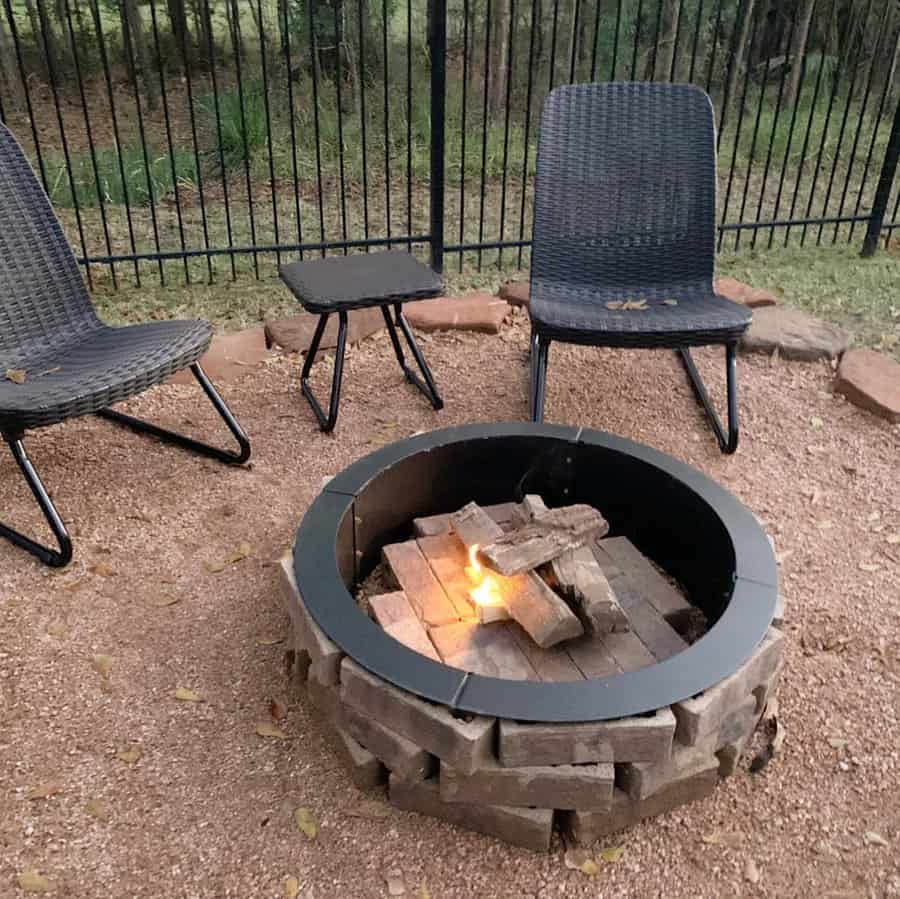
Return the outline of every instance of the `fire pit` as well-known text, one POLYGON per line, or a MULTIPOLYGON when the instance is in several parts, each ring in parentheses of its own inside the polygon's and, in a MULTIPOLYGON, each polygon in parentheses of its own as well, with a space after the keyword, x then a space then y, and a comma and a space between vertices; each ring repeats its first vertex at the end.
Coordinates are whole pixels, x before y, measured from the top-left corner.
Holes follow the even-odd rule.
POLYGON ((534 848, 546 848, 554 826, 583 842, 704 795, 736 765, 778 678, 782 641, 775 617, 778 577, 771 545, 750 511, 699 472, 646 447, 602 433, 547 425, 507 424, 463 427, 418 436, 373 452, 332 479, 309 509, 297 534, 293 556, 284 560, 285 596, 294 627, 293 666, 313 703, 335 727, 359 785, 389 780, 389 800, 400 807, 436 816, 534 848), (546 592, 548 607, 558 603, 566 625, 534 625, 534 605, 520 610, 521 594, 478 598, 486 576, 546 592), (383 582, 373 589, 373 571, 383 582))

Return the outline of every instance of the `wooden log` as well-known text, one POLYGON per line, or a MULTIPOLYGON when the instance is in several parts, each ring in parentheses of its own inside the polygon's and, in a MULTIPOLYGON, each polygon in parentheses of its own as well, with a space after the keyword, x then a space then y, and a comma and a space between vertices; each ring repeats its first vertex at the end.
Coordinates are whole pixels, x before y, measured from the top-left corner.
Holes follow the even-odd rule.
POLYGON ((412 650, 436 661, 441 661, 425 629, 404 592, 398 591, 392 593, 375 596, 369 599, 369 606, 375 619, 382 627, 385 632, 412 650))
POLYGON ((420 620, 427 626, 438 626, 460 620, 456 610, 432 572, 431 568, 414 540, 403 543, 385 545, 382 551, 384 559, 395 579, 415 609, 420 620))
MULTIPOLYGON (((437 536, 451 531, 450 513, 445 513, 413 519, 413 527, 416 537, 424 537, 437 536)), ((488 516, 494 520, 504 531, 509 530, 518 524, 515 518, 520 505, 510 502, 482 507, 488 516)))
POLYGON ((485 676, 519 680, 537 680, 538 676, 525 655, 503 624, 483 625, 466 622, 431 629, 430 635, 445 664, 485 676))
POLYGON ((447 531, 438 535, 421 537, 417 541, 419 547, 444 591, 454 607, 460 619, 466 620, 476 617, 476 612, 468 594, 473 585, 464 570, 469 563, 466 548, 456 535, 447 531))
MULTIPOLYGON (((530 572, 512 577, 491 574, 496 583, 497 592, 513 618, 518 621, 539 647, 546 648, 583 633, 583 627, 577 617, 561 598, 535 573, 530 572)), ((500 533, 500 527, 476 503, 470 503, 451 517, 454 530, 467 549, 494 540, 500 533)))
POLYGON ((549 563, 549 568, 554 583, 579 616, 587 633, 600 634, 628 630, 628 619, 620 606, 613 590, 598 563, 590 547, 582 546, 567 551, 549 563))
POLYGON ((510 576, 531 570, 552 560, 567 550, 581 546, 587 541, 607 533, 610 526, 598 511, 583 503, 537 513, 530 522, 480 547, 479 555, 487 567, 505 576, 510 576))

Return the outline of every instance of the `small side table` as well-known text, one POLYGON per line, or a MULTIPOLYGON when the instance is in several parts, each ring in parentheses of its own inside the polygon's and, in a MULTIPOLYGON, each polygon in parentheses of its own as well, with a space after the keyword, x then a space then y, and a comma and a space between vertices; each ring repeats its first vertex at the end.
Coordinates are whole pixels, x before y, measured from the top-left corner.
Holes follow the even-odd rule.
POLYGON ((329 432, 334 428, 338 414, 349 310, 378 307, 382 311, 395 353, 407 380, 422 391, 437 411, 444 406, 432 375, 403 314, 402 302, 440 296, 444 290, 441 278, 409 253, 400 251, 382 252, 300 261, 281 266, 279 270, 281 278, 305 310, 320 317, 301 372, 301 391, 313 410, 322 431, 329 432), (328 319, 337 312, 339 324, 331 394, 327 417, 312 391, 308 380, 328 319), (398 334, 399 327, 421 373, 421 377, 407 365, 398 334), (392 320, 390 306, 395 314, 392 320))

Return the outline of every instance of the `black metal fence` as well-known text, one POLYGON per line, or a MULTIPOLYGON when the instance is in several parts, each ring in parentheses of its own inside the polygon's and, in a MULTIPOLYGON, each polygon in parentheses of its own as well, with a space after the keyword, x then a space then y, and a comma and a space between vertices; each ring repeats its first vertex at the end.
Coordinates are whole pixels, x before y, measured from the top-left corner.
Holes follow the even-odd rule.
POLYGON ((894 177, 900 145, 900 2, 896 0, 5 0, 0 25, 0 115, 22 141, 82 260, 91 283, 181 278, 191 281, 269 273, 284 256, 385 246, 430 248, 433 260, 449 269, 527 266, 537 122, 543 97, 559 83, 593 80, 666 80, 697 83, 711 95, 718 119, 720 247, 739 250, 788 244, 864 242, 868 252, 900 230, 900 191, 894 177))

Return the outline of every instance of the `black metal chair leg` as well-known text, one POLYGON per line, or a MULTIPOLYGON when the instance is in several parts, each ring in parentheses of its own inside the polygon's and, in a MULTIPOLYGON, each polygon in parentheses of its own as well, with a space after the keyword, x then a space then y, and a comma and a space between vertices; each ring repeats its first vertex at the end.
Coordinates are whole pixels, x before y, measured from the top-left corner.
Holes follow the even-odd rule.
POLYGON ((387 308, 383 306, 382 311, 396 356, 407 380, 418 388, 429 400, 435 410, 442 410, 444 403, 438 391, 432 374, 428 366, 402 311, 402 305, 398 303, 394 308, 396 320, 392 320, 387 308), (407 344, 422 375, 421 377, 407 365, 397 331, 398 325, 402 332, 407 344))
POLYGON ((178 433, 162 428, 138 418, 112 409, 105 409, 98 412, 99 416, 128 428, 138 433, 148 434, 168 443, 181 447, 228 464, 238 465, 246 462, 250 457, 251 449, 249 440, 226 404, 207 377, 198 363, 193 363, 191 370, 198 382, 236 440, 239 448, 236 452, 221 449, 193 439, 178 433))
POLYGON ((716 412, 700 375, 688 349, 679 349, 678 352, 688 376, 697 401, 704 409, 715 435, 721 451, 726 454, 732 454, 737 450, 739 435, 736 377, 736 344, 727 344, 726 350, 727 405, 728 423, 727 435, 716 412))
POLYGON ((325 313, 321 315, 305 359, 301 374, 301 391, 313 410, 321 431, 328 433, 334 429, 338 415, 348 323, 347 311, 338 311, 339 325, 328 416, 326 416, 318 401, 314 395, 308 381, 309 375, 320 345, 330 313, 325 313))
POLYGON ((531 344, 531 420, 537 423, 543 422, 543 413, 545 398, 547 367, 550 341, 533 332, 531 344))
POLYGON ((26 550, 51 567, 63 567, 72 559, 72 543, 67 531, 54 505, 28 457, 20 438, 3 435, 39 506, 58 543, 59 549, 55 550, 42 545, 0 522, 0 535, 19 547, 26 550))

